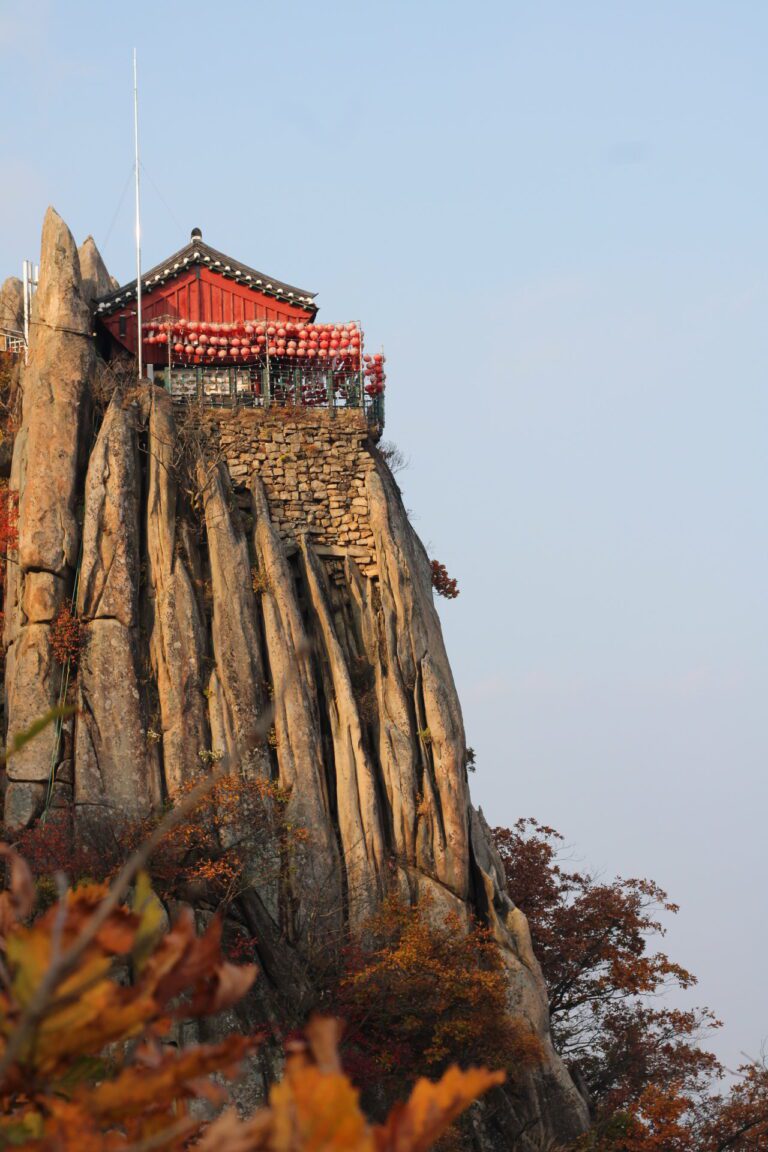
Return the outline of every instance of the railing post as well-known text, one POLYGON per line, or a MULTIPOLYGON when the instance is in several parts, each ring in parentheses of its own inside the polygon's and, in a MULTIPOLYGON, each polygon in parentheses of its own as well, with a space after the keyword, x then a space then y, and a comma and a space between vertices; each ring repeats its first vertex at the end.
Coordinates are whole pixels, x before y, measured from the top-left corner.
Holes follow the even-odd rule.
POLYGON ((358 350, 359 365, 358 380, 358 403, 360 407, 365 408, 365 402, 363 364, 363 337, 361 325, 357 321, 358 341, 359 345, 358 350))

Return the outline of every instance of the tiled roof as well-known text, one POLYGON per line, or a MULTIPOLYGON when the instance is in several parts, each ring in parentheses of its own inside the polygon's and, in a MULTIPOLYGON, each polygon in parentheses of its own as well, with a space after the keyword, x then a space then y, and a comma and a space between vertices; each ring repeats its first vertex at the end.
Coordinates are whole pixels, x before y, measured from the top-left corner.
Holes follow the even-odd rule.
MULTIPOLYGON (((142 275, 142 292, 147 293, 195 265, 201 265, 227 278, 261 293, 315 312, 318 307, 313 303, 316 294, 276 280, 210 247, 198 236, 166 260, 142 275)), ((95 303, 98 314, 107 315, 121 308, 136 296, 136 279, 110 293, 98 298, 95 303)))

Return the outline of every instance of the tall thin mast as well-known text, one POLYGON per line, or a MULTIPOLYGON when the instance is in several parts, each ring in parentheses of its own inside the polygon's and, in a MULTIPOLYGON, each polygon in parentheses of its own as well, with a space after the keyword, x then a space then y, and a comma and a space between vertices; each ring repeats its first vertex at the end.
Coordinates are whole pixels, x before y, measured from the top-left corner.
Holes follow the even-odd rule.
POLYGON ((134 96, 134 130, 135 152, 135 223, 136 245, 137 279, 137 336, 138 376, 140 380, 143 375, 143 366, 142 293, 140 199, 139 131, 138 108, 137 54, 134 47, 133 56, 134 96))

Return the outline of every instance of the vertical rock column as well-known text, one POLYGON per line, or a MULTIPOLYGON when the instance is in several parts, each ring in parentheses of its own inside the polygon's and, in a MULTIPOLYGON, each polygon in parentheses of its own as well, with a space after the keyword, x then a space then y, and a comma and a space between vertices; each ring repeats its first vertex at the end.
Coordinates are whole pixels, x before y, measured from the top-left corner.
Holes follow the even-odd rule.
POLYGON ((146 539, 150 660, 157 685, 162 732, 162 752, 165 787, 171 799, 178 796, 185 780, 189 781, 205 766, 201 756, 210 746, 205 699, 203 693, 204 630, 191 578, 185 565, 177 529, 177 485, 175 476, 176 432, 170 396, 162 390, 148 386, 145 404, 145 416, 148 421, 148 438, 146 539))
POLYGON ((298 931, 338 937, 341 929, 342 905, 340 865, 323 758, 323 745, 316 686, 308 642, 294 588, 294 580, 280 539, 272 524, 263 483, 255 474, 251 483, 255 525, 255 548, 264 588, 261 595, 264 630, 274 694, 276 748, 281 785, 291 794, 286 814, 292 825, 305 829, 308 841, 295 849, 291 881, 299 921, 298 931))
POLYGON ((23 288, 22 281, 16 276, 6 278, 0 286, 0 327, 21 333, 23 323, 23 288))
POLYGON ((147 740, 146 678, 142 673, 138 625, 140 472, 136 434, 137 404, 125 406, 117 393, 109 406, 90 457, 86 479, 82 554, 77 603, 83 629, 83 645, 78 678, 78 713, 75 744, 75 799, 79 819, 95 827, 94 819, 108 807, 126 817, 143 815, 161 799, 156 747, 147 740))
MULTIPOLYGON (((18 567, 5 634, 8 647, 6 674, 6 702, 9 743, 57 702, 62 674, 51 653, 50 624, 71 588, 79 552, 79 530, 76 517, 78 475, 84 402, 95 359, 88 306, 83 298, 78 253, 68 228, 53 209, 47 210, 43 228, 39 286, 33 306, 28 367, 24 370, 22 426, 14 447, 14 482, 19 485, 19 524, 18 567)), ((6 821, 13 826, 24 825, 39 811, 56 757, 56 738, 53 725, 9 760, 7 770, 6 821)))
POLYGON ((261 651, 247 542, 231 514, 231 491, 225 470, 220 466, 208 466, 200 461, 197 472, 199 489, 202 494, 210 565, 213 606, 212 619, 212 638, 215 668, 209 683, 209 708, 213 746, 227 753, 232 766, 268 778, 271 771, 262 725, 266 709, 266 680, 261 651))
POLYGON ((337 816, 345 865, 350 928, 358 931, 377 906, 386 888, 387 855, 383 820, 375 767, 367 747, 345 654, 335 629, 328 597, 325 573, 306 535, 301 542, 308 591, 315 615, 321 659, 327 678, 326 696, 333 742, 336 789, 337 816))
POLYGON ((378 566, 380 606, 367 595, 363 604, 371 662, 376 669, 380 727, 380 760, 394 816, 394 834, 398 853, 408 862, 415 848, 415 862, 421 870, 463 900, 469 893, 470 867, 468 815, 469 801, 465 765, 466 748, 461 709, 434 604, 428 558, 408 520, 392 475, 382 466, 368 475, 367 491, 378 566), (420 800, 414 813, 414 789, 420 800))
MULTIPOLYGON (((9 277, 0 286, 0 328, 8 329, 16 333, 21 333, 23 329, 23 282, 17 277, 9 277)), ((22 364, 21 357, 15 357, 16 363, 11 362, 11 369, 6 388, 1 398, 7 412, 14 413, 22 364)), ((0 474, 7 477, 9 474, 13 443, 12 435, 6 434, 0 437, 0 474)))
POLYGON ((78 249, 82 282, 83 297, 90 305, 98 297, 105 295, 119 287, 118 282, 109 273, 92 236, 88 236, 78 249))

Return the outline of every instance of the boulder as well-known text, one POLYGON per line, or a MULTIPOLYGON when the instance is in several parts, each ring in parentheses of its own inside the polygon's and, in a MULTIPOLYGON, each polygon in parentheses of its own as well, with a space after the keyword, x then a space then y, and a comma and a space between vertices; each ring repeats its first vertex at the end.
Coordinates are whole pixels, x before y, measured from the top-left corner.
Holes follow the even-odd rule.
POLYGON ((66 591, 65 581, 61 577, 49 572, 28 572, 23 579, 22 610, 29 623, 50 623, 64 602, 66 591))
POLYGON ((33 823, 40 815, 44 808, 47 789, 46 784, 28 782, 10 781, 7 786, 5 798, 4 819, 5 826, 10 830, 22 829, 33 823))

